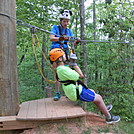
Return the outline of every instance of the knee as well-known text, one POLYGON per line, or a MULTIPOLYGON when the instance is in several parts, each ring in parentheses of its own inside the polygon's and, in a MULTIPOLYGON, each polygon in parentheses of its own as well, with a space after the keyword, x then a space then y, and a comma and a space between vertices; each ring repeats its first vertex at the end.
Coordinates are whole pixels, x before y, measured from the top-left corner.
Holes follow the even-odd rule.
POLYGON ((102 101, 102 96, 98 94, 97 95, 96 93, 95 100, 93 101, 98 102, 102 101))

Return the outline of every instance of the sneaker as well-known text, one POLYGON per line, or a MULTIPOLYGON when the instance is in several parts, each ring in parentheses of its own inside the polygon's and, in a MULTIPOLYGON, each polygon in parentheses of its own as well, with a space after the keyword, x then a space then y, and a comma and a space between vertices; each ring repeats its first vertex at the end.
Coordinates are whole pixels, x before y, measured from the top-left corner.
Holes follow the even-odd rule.
POLYGON ((54 101, 58 101, 59 100, 61 96, 60 97, 60 92, 57 92, 53 99, 54 101))
POLYGON ((112 104, 110 104, 106 106, 107 110, 109 111, 113 108, 112 104))
POLYGON ((114 116, 112 114, 110 119, 106 118, 106 123, 109 124, 115 123, 120 121, 120 116, 114 116))

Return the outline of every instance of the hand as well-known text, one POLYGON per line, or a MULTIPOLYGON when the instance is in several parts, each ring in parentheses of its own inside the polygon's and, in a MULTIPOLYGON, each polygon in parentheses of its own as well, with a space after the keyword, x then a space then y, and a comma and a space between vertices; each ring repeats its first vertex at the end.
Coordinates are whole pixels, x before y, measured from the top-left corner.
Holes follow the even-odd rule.
POLYGON ((69 62, 69 66, 77 66, 77 63, 69 62))
POLYGON ((77 37, 76 42, 80 42, 81 40, 82 39, 78 38, 77 37))
POLYGON ((64 37, 64 40, 68 40, 69 38, 68 37, 64 37))
POLYGON ((68 37, 60 36, 59 39, 59 41, 68 40, 68 37))
POLYGON ((76 54, 71 53, 70 55, 70 59, 75 60, 77 60, 77 58, 76 54))
POLYGON ((70 60, 69 65, 72 66, 77 66, 76 59, 77 61, 77 57, 76 54, 71 53, 70 56, 70 60))
POLYGON ((78 37, 75 41, 74 45, 77 46, 80 42, 81 41, 78 37))

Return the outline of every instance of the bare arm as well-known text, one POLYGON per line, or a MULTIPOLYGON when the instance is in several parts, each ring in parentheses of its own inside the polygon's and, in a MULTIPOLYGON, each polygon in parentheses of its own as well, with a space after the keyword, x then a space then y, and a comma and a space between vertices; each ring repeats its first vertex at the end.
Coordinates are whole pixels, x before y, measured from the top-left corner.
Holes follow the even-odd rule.
POLYGON ((54 41, 55 42, 59 41, 59 37, 55 37, 55 35, 50 35, 50 41, 54 41))
POLYGON ((80 68, 78 67, 80 66, 74 66, 75 71, 81 76, 78 77, 83 78, 84 76, 80 68))

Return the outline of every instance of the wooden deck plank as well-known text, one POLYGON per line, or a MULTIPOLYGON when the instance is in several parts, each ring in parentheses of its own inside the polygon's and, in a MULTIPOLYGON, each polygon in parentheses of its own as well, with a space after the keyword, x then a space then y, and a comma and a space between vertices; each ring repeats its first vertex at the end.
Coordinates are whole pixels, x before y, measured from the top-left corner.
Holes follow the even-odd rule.
POLYGON ((37 118, 43 118, 47 117, 46 108, 46 106, 45 99, 40 99, 39 101, 38 99, 37 112, 37 118))
POLYGON ((46 123, 46 121, 35 121, 37 120, 33 121, 20 121, 16 120, 16 116, 2 116, 4 117, 0 117, 0 131, 3 130, 8 130, 23 129, 30 128, 34 128, 38 126, 46 123))
POLYGON ((49 98, 45 99, 46 110, 47 116, 45 119, 47 120, 51 119, 52 121, 52 118, 56 118, 57 117, 57 113, 56 113, 52 102, 53 100, 53 98, 49 98))
POLYGON ((63 97, 58 101, 53 101, 53 105, 57 114, 57 118, 61 119, 62 118, 67 118, 67 113, 65 109, 65 106, 63 104, 62 106, 62 102, 63 100, 64 102, 63 97))
POLYGON ((66 114, 67 112, 67 118, 77 117, 82 116, 86 115, 85 114, 84 110, 76 103, 78 102, 72 102, 72 100, 70 104, 70 100, 66 98, 64 98, 64 101, 61 101, 62 105, 65 106, 66 114))
MULTIPOLYGON (((80 117, 81 118, 72 118, 67 120, 65 119, 49 120, 28 120, 30 121, 25 120, 21 121, 22 120, 16 120, 16 116, 3 116, 5 117, 0 117, 0 131, 3 130, 10 130, 25 129, 34 128, 42 125, 55 123, 68 122, 68 123, 74 121, 80 121, 79 119, 84 119, 80 117)), ((84 120, 80 120, 82 121, 84 120)))
POLYGON ((37 104, 38 100, 33 100, 35 101, 30 101, 29 108, 27 111, 27 115, 26 118, 28 121, 29 117, 31 119, 35 119, 37 116, 37 104))
MULTIPOLYGON (((74 102, 72 103, 73 102, 69 103, 68 102, 67 98, 64 98, 64 101, 61 101, 62 105, 63 106, 65 111, 66 111, 67 117, 66 118, 72 117, 72 115, 70 111, 71 111, 72 111, 72 106, 74 102), (71 110, 70 110, 70 109, 71 109, 71 110)), ((73 109, 73 113, 74 113, 74 107, 73 109)))
POLYGON ((22 103, 20 111, 17 117, 15 118, 18 120, 47 120, 64 119, 83 116, 86 114, 84 110, 75 102, 73 102, 69 100, 65 97, 60 97, 62 98, 58 101, 53 101, 53 98, 47 98, 31 101, 22 103))
POLYGON ((25 102, 23 103, 23 106, 21 105, 18 115, 20 117, 24 119, 26 119, 27 118, 27 112, 29 108, 29 104, 30 104, 30 102, 25 102), (23 107, 23 108, 22 107, 23 107), (25 111, 25 112, 24 112, 25 111))

